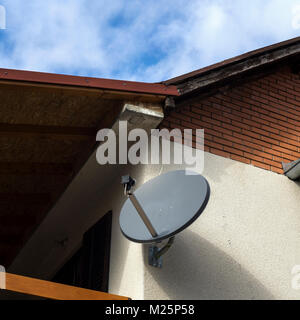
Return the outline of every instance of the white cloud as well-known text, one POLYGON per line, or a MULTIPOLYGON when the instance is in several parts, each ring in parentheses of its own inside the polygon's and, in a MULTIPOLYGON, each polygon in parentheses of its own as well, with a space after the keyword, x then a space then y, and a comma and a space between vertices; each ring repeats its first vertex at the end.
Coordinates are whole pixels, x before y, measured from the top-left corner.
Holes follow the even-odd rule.
POLYGON ((300 30, 293 28, 292 8, 300 4, 300 0, 255 0, 251 1, 217 0, 185 1, 179 0, 143 1, 133 0, 127 1, 115 0, 111 1, 105 0, 51 0, 47 1, 29 0, 0 0, 7 10, 7 29, 0 32, 0 67, 115 78, 132 79, 150 82, 163 80, 260 47, 297 36, 300 30))

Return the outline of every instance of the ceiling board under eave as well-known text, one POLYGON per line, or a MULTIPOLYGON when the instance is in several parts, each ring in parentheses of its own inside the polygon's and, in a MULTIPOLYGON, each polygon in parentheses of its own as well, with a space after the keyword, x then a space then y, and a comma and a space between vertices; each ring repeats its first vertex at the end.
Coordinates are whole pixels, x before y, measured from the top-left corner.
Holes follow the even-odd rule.
POLYGON ((0 228, 0 265, 8 266, 62 194, 82 166, 87 160, 96 147, 95 139, 97 130, 112 126, 121 111, 125 101, 130 101, 150 103, 163 103, 165 96, 121 92, 106 90, 39 84, 31 84, 23 82, 0 81, 0 228))

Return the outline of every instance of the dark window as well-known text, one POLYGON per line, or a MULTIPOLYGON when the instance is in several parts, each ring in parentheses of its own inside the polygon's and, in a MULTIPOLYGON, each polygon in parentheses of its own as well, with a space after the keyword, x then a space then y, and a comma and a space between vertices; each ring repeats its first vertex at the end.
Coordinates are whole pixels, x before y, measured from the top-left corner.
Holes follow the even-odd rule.
POLYGON ((81 248, 76 252, 73 256, 58 272, 52 280, 56 282, 70 285, 104 292, 108 292, 109 268, 111 236, 112 214, 113 213, 109 212, 98 222, 84 234, 81 248))

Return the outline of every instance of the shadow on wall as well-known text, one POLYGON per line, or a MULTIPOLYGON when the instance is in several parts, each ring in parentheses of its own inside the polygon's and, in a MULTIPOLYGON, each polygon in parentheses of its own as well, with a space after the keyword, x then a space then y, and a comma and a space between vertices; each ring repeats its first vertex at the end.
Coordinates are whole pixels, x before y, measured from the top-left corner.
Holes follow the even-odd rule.
POLYGON ((148 265, 147 258, 148 254, 147 247, 144 247, 145 279, 145 299, 190 299, 209 300, 219 299, 223 300, 244 299, 275 299, 273 295, 256 279, 235 260, 212 244, 189 230, 187 230, 176 236, 173 247, 167 252, 163 258, 163 268, 159 270, 148 265))

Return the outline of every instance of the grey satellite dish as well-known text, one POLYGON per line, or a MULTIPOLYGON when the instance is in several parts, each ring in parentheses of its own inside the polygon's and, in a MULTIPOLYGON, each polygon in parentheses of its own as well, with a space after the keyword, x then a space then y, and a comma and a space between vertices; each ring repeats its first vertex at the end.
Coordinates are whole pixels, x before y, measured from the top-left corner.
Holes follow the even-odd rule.
POLYGON ((125 237, 132 241, 140 243, 158 243, 165 239, 169 239, 168 243, 164 248, 160 249, 156 246, 150 247, 149 256, 149 263, 154 266, 161 267, 161 257, 169 248, 172 245, 175 235, 183 230, 193 223, 200 215, 204 210, 208 202, 210 194, 210 189, 207 180, 202 176, 196 173, 187 175, 185 170, 178 170, 165 173, 145 183, 133 193, 131 190, 136 181, 129 176, 122 177, 122 183, 124 187, 124 193, 129 197, 123 206, 120 215, 120 227, 122 232, 125 237))

